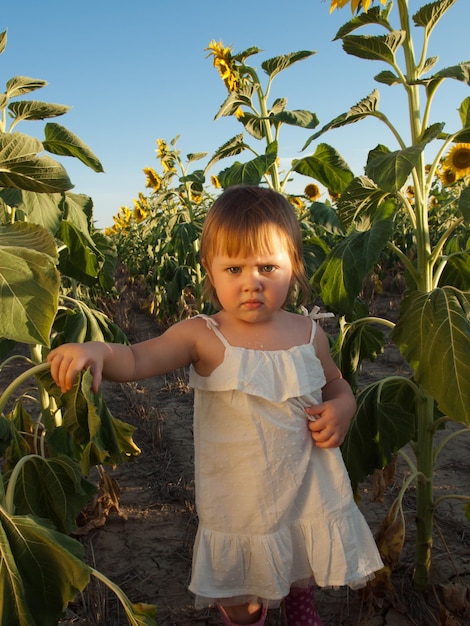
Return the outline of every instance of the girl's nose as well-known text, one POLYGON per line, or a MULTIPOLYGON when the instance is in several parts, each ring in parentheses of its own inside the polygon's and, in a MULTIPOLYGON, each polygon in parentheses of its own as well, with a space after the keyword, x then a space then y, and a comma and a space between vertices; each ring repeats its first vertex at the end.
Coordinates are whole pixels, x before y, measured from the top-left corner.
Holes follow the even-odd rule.
POLYGON ((258 270, 254 270, 247 275, 245 283, 245 291, 258 291, 262 290, 262 284, 258 270))

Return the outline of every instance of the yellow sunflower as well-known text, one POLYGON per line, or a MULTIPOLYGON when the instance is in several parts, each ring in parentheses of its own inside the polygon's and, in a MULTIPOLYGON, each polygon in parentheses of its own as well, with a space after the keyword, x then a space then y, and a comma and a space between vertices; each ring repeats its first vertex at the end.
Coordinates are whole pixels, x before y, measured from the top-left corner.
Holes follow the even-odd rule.
POLYGON ((160 176, 156 173, 154 169, 150 167, 144 167, 143 171, 146 177, 146 187, 151 188, 155 191, 159 191, 161 187, 161 180, 160 176))
POLYGON ((450 169, 446 168, 441 168, 443 169, 439 169, 437 173, 442 185, 447 186, 452 184, 456 181, 456 177, 455 175, 450 169))
MULTIPOLYGON (((364 12, 367 12, 373 0, 331 0, 330 13, 337 9, 345 7, 350 1, 351 5, 351 12, 353 13, 357 11, 362 8, 364 12)), ((380 0, 381 4, 385 5, 387 0, 380 0)))
POLYGON ((213 66, 217 69, 229 92, 236 91, 238 87, 238 74, 236 71, 232 58, 230 46, 225 48, 222 41, 217 42, 213 39, 205 50, 210 51, 208 56, 213 55, 213 66))
POLYGON ((318 200, 321 194, 320 189, 315 183, 311 183, 306 186, 304 190, 304 194, 312 201, 314 201, 318 200))
POLYGON ((219 180, 217 176, 213 175, 211 177, 211 182, 213 186, 217 189, 220 189, 221 187, 220 181, 219 180))
POLYGON ((456 143, 449 151, 444 161, 444 166, 455 175, 455 179, 457 180, 470 174, 470 143, 456 143))

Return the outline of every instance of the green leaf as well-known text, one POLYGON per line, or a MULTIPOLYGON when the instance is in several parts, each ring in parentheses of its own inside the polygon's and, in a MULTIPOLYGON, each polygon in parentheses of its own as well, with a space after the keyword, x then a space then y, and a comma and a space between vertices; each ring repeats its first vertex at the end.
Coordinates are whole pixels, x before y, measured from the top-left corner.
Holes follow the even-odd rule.
POLYGON ((197 153, 189 153, 187 156, 188 163, 192 163, 193 162, 201 159, 206 157, 208 153, 204 152, 201 152, 197 153))
POLYGON ((300 174, 310 177, 318 181, 334 194, 341 194, 354 177, 349 167, 338 152, 333 147, 323 143, 318 145, 313 155, 297 160, 292 160, 292 170, 300 174))
POLYGON ((65 275, 76 279, 90 286, 95 285, 100 265, 101 259, 99 251, 94 247, 90 246, 89 238, 74 225, 66 220, 63 220, 57 233, 57 237, 67 246, 60 251, 60 258, 59 267, 61 272, 65 275))
POLYGON ((28 455, 22 459, 19 465, 20 471, 15 470, 14 502, 16 514, 25 515, 30 514, 34 516, 51 520, 57 530, 66 534, 72 531, 76 526, 76 518, 86 503, 96 490, 95 486, 82 477, 78 464, 71 459, 65 456, 48 459, 43 458, 37 455, 28 455))
POLYGON ((386 85, 390 86, 402 83, 398 76, 391 71, 385 70, 374 76, 374 80, 380 83, 386 84, 386 85))
POLYGON ((53 235, 57 232, 62 216, 62 212, 59 205, 62 199, 62 194, 37 193, 32 191, 23 191, 16 189, 1 189, 0 196, 9 206, 15 207, 27 217, 27 221, 41 226, 47 230, 53 235))
POLYGON ((286 55, 282 55, 265 60, 261 65, 263 70, 271 79, 279 73, 297 62, 308 58, 316 53, 316 51, 310 51, 305 50, 291 53, 286 55))
POLYGON ((449 286, 435 289, 429 293, 415 292, 408 293, 403 300, 399 319, 392 335, 402 354, 414 368, 416 381, 421 384, 428 394, 436 400, 439 410, 451 419, 470 425, 470 328, 470 293, 461 291, 449 286))
POLYGON ((333 249, 315 276, 315 283, 319 284, 323 301, 327 308, 353 317, 355 301, 362 288, 364 279, 377 261, 381 252, 390 238, 393 228, 392 219, 375 221, 369 231, 361 232, 353 232, 333 249))
POLYGON ((301 110, 287 111, 285 110, 270 116, 270 121, 277 122, 308 129, 313 129, 318 125, 319 121, 315 114, 305 110, 301 110))
POLYGON ((370 95, 363 99, 346 113, 341 114, 325 125, 316 133, 310 137, 303 146, 302 151, 308 147, 312 141, 316 139, 331 129, 338 128, 357 122, 369 116, 373 116, 378 108, 379 96, 378 90, 374 90, 370 95))
POLYGON ((371 7, 367 12, 363 12, 353 18, 347 23, 340 28, 334 38, 334 41, 341 39, 346 35, 363 26, 374 24, 378 24, 388 29, 390 28, 388 20, 386 18, 388 10, 381 11, 380 7, 371 7))
POLYGON ((441 70, 435 73, 432 78, 434 79, 451 78, 465 83, 470 86, 470 61, 467 61, 454 66, 448 67, 441 70))
POLYGON ((252 89, 248 90, 248 92, 245 88, 245 91, 234 91, 230 92, 226 99, 219 109, 214 119, 217 120, 221 118, 221 117, 233 115, 235 114, 239 107, 244 106, 251 107, 251 101, 252 89))
POLYGON ((211 158, 205 169, 206 173, 213 165, 224 158, 226 158, 238 155, 248 147, 243 140, 243 133, 241 133, 232 138, 225 143, 220 147, 219 147, 211 158))
POLYGON ((53 343, 54 346, 64 342, 71 342, 82 343, 86 341, 100 341, 117 342, 126 344, 128 341, 122 330, 103 313, 97 309, 93 309, 86 305, 82 300, 73 301, 74 308, 70 308, 72 304, 70 302, 68 307, 60 308, 54 322, 54 329, 58 334, 53 343))
POLYGON ((421 7, 413 16, 413 21, 416 26, 423 27, 426 31, 426 37, 428 37, 437 23, 444 14, 457 0, 437 0, 421 7))
POLYGON ((459 196, 458 209, 464 218, 466 225, 470 224, 470 187, 465 187, 462 191, 460 197, 459 196))
POLYGON ((348 228, 354 223, 359 230, 367 230, 376 219, 381 219, 394 216, 396 208, 396 200, 389 193, 377 187, 373 181, 366 177, 362 176, 353 179, 341 196, 338 201, 338 215, 341 222, 348 228))
POLYGON ((470 286, 470 250, 465 250, 458 253, 454 253, 448 256, 446 264, 439 281, 439 286, 452 285, 452 286, 462 290, 468 290, 470 286))
POLYGON ((374 181, 378 187, 385 191, 392 193, 398 192, 405 184, 414 167, 417 165, 421 154, 424 151, 425 143, 409 147, 399 151, 391 152, 384 146, 378 146, 369 152, 367 164, 365 168, 366 175, 374 181))
POLYGON ((416 427, 416 396, 418 392, 413 382, 404 377, 392 377, 386 378, 367 387, 360 393, 357 399, 357 411, 341 449, 346 466, 354 489, 368 475, 372 474, 375 469, 383 469, 391 462, 396 452, 414 438, 416 427))
POLYGON ((47 346, 52 325, 57 309, 60 278, 56 268, 57 251, 54 240, 46 230, 35 224, 19 223, 0 226, 0 336, 25 343, 40 343, 47 346))
POLYGON ((395 54, 398 49, 403 43, 406 37, 405 31, 394 31, 386 35, 381 36, 359 35, 361 36, 351 35, 343 37, 343 48, 347 54, 353 55, 368 60, 373 60, 382 61, 393 65, 395 62, 395 54))
POLYGON ((57 155, 76 157, 95 172, 104 172, 103 168, 99 160, 85 143, 80 140, 77 136, 67 129, 60 125, 55 123, 47 123, 45 126, 45 139, 43 143, 45 149, 50 152, 57 155))
POLYGON ((47 86, 48 83, 46 81, 39 79, 35 79, 23 76, 17 76, 7 81, 6 86, 6 95, 11 98, 26 94, 36 90, 43 87, 47 86))
POLYGON ((268 170, 270 166, 274 164, 276 160, 276 153, 261 155, 252 160, 245 163, 236 162, 231 167, 224 170, 217 175, 220 183, 223 188, 238 184, 255 185, 259 185, 265 174, 268 170))
POLYGON ((6 47, 7 41, 7 31, 4 31, 0 33, 0 53, 1 55, 4 51, 6 47))
POLYGON ((34 101, 17 101, 8 105, 8 108, 17 123, 22 120, 41 120, 58 116, 63 115, 69 111, 71 107, 59 104, 49 104, 44 102, 34 101))
POLYGON ((313 225, 320 226, 330 233, 337 235, 344 235, 344 228, 338 216, 338 212, 330 205, 318 202, 311 203, 309 210, 310 220, 313 225))
POLYGON ((375 361, 378 355, 383 353, 384 349, 385 339, 383 332, 367 323, 356 323, 354 324, 347 324, 334 346, 333 353, 335 360, 345 379, 349 382, 354 390, 357 386, 357 380, 361 364, 363 360, 367 359, 371 361, 375 361))
POLYGON ((53 529, 47 521, 35 519, 29 516, 10 515, 4 508, 0 507, 0 561, 3 565, 0 569, 0 613, 2 626, 56 626, 67 605, 89 583, 90 569, 82 561, 82 547, 79 542, 53 529))
POLYGON ((84 476, 88 475, 92 466, 102 464, 114 465, 122 463, 131 457, 140 454, 140 450, 131 437, 136 428, 129 424, 113 418, 107 407, 101 391, 96 394, 92 393, 91 388, 92 376, 88 370, 80 375, 71 390, 64 394, 55 386, 48 371, 41 376, 41 381, 50 394, 54 396, 63 411, 63 425, 54 430, 48 440, 54 449, 64 446, 64 442, 69 438, 68 446, 74 450, 74 458, 78 460, 82 472, 84 476), (68 434, 65 438, 63 430, 68 434))
POLYGON ((44 147, 40 141, 32 137, 19 133, 4 134, 0 132, 0 187, 11 187, 24 190, 52 193, 66 191, 73 186, 63 166, 48 156, 37 157, 37 153, 42 151, 44 147))

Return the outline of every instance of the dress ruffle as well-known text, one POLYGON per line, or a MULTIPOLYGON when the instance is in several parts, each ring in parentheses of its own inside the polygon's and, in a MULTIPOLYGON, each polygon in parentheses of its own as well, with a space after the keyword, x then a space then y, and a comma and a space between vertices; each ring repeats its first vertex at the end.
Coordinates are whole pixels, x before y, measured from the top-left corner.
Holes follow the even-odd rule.
POLYGON ((211 373, 209 382, 208 377, 201 377, 191 367, 190 376, 190 384, 193 388, 214 391, 226 391, 237 390, 252 396, 261 397, 276 403, 318 392, 326 383, 320 361, 316 356, 312 344, 306 344, 289 350, 277 351, 269 351, 249 350, 244 348, 232 347, 226 351, 225 359, 223 363, 211 373))
POLYGON ((270 534, 258 535, 227 534, 203 528, 198 529, 194 549, 198 556, 197 570, 193 571, 190 590, 197 594, 197 605, 203 606, 226 597, 248 598, 255 597, 262 599, 264 604, 271 607, 277 606, 289 592, 290 586, 298 581, 312 579, 320 587, 338 587, 347 585, 354 589, 362 587, 383 566, 368 526, 362 515, 355 506, 344 512, 341 518, 329 519, 299 520, 270 534))

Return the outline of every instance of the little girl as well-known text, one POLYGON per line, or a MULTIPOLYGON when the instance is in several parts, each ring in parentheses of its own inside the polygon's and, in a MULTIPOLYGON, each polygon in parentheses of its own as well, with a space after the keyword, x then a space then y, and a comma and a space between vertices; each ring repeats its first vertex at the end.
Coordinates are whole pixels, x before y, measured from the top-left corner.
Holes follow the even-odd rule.
POLYGON ((199 524, 194 550, 190 590, 195 594, 197 608, 216 603, 225 624, 264 624, 267 609, 284 604, 288 626, 322 626, 313 601, 313 585, 361 587, 383 565, 369 529, 354 501, 340 448, 356 408, 354 395, 333 361, 325 333, 310 317, 289 312, 284 308, 297 293, 306 296, 309 290, 303 267, 301 231, 294 210, 283 196, 268 189, 241 186, 229 188, 216 200, 205 221, 201 241, 201 259, 207 273, 206 291, 219 311, 211 316, 201 315, 175 324, 160 336, 132 346, 94 342, 62 345, 48 354, 52 376, 64 393, 70 389, 79 371, 90 367, 95 392, 104 378, 117 382, 133 381, 163 374, 190 365, 190 383, 195 393, 194 418, 196 502, 199 524))

